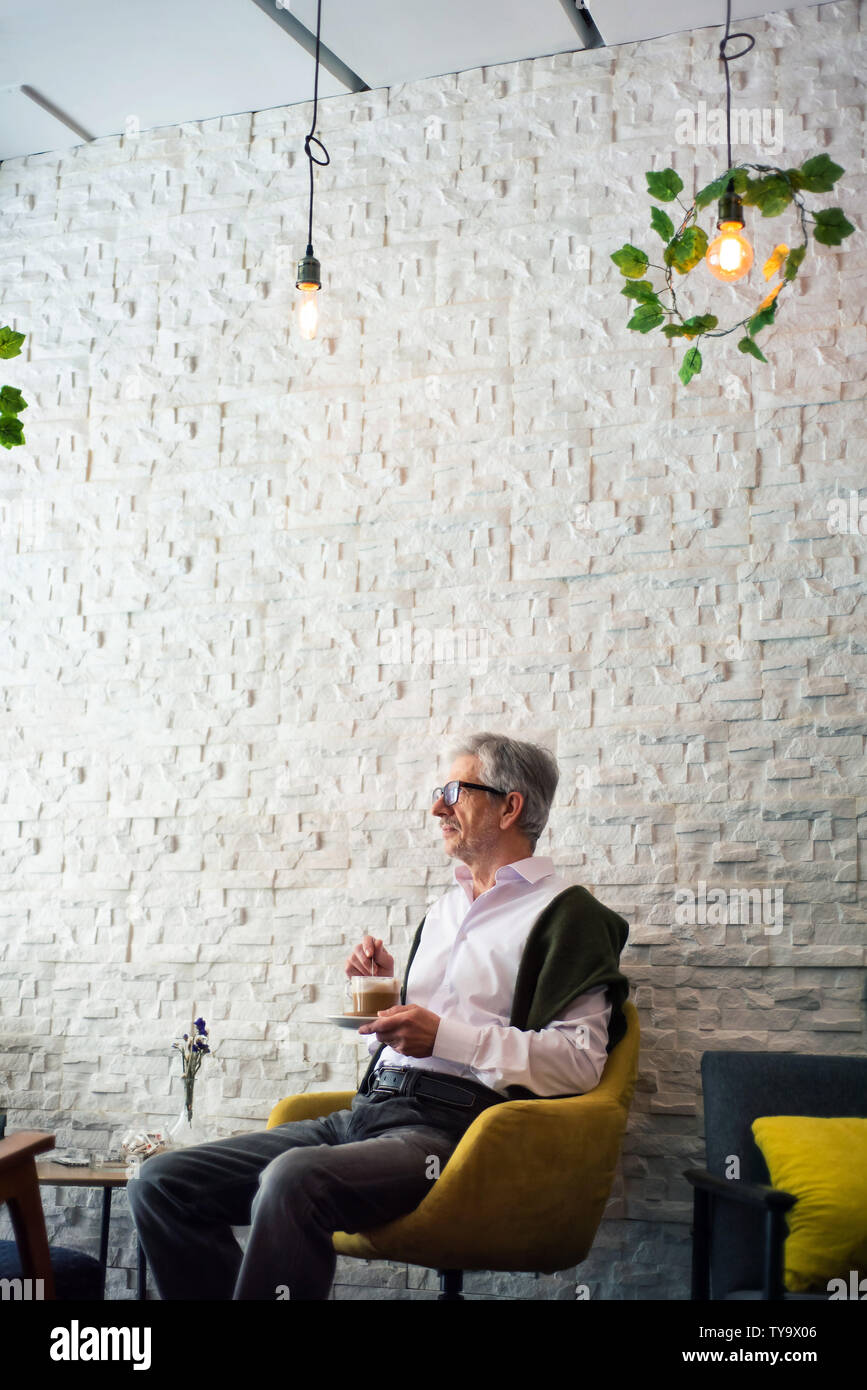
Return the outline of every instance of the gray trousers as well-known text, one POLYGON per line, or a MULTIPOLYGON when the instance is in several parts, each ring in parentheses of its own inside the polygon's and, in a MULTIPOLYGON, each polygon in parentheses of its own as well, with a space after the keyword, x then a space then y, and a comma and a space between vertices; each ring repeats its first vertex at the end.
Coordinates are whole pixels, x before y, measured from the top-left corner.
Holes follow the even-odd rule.
POLYGON ((288 1297, 292 1300, 327 1300, 337 1264, 331 1234, 365 1230, 410 1212, 421 1202, 474 1116, 427 1097, 393 1097, 379 1093, 372 1096, 354 1095, 351 1109, 156 1156, 141 1165, 139 1178, 130 1179, 127 1190, 134 1221, 160 1297, 165 1300, 272 1300, 288 1297), (230 1227, 251 1224, 250 1239, 243 1253, 230 1227))

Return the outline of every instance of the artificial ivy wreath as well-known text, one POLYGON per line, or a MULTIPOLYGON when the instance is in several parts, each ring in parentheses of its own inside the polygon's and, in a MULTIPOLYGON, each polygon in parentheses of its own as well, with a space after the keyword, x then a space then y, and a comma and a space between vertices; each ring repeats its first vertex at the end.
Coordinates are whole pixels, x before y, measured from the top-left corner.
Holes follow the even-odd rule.
MULTIPOLYGON (((678 196, 685 185, 673 168, 646 174, 649 194, 659 202, 678 201, 685 214, 677 228, 662 207, 651 207, 651 227, 664 241, 663 266, 653 265, 645 252, 628 243, 610 256, 628 282, 620 294, 637 302, 627 327, 643 334, 659 328, 667 338, 719 338, 747 325, 747 330, 737 344, 740 351, 766 363, 767 359, 755 341, 757 334, 775 321, 779 292, 795 279, 808 249, 810 220, 815 241, 836 247, 855 230, 838 207, 809 212, 801 194, 828 192, 844 171, 825 154, 808 159, 801 167, 785 170, 772 166, 745 163, 732 167, 704 187, 687 209, 678 196), (793 248, 780 243, 762 267, 766 282, 779 274, 781 278, 751 314, 726 329, 718 329, 718 317, 709 313, 684 316, 678 304, 673 279, 674 270, 683 277, 707 256, 708 234, 696 224, 697 212, 716 200, 737 197, 744 204, 757 207, 765 218, 776 217, 793 202, 798 210, 802 242, 793 248), (663 272, 666 286, 657 290, 645 276, 649 267, 663 272), (755 170, 759 177, 749 177, 747 170, 755 170), (670 295, 667 303, 659 296, 670 295)), ((685 354, 678 375, 685 386, 702 370, 702 356, 697 341, 685 354)))

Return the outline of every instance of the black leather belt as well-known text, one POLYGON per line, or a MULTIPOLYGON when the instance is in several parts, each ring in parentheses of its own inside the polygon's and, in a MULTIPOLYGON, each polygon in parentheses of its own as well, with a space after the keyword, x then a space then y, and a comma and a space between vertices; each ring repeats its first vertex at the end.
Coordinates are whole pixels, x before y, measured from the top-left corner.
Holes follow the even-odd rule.
POLYGON ((371 1078, 367 1094, 402 1096, 420 1095, 459 1108, 469 1113, 477 1113, 493 1105, 504 1102, 509 1098, 477 1082, 416 1068, 383 1066, 371 1078))

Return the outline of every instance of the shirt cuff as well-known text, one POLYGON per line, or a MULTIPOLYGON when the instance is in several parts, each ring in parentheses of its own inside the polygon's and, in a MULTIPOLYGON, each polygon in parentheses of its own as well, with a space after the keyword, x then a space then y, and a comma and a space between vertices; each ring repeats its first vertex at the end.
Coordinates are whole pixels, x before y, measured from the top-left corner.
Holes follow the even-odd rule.
POLYGON ((466 1024, 449 1017, 441 1016, 431 1055, 442 1059, 467 1065, 472 1065, 481 1040, 481 1028, 466 1024))

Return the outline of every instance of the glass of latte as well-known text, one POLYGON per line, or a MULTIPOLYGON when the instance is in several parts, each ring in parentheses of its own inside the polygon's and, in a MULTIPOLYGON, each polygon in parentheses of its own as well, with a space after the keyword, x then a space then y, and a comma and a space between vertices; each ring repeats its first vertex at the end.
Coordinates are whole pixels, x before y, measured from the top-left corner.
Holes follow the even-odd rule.
POLYGON ((400 980, 389 976, 369 976, 355 975, 350 977, 347 983, 347 996, 344 1012, 351 1015, 364 1016, 374 1016, 379 1012, 400 1003, 400 980))

